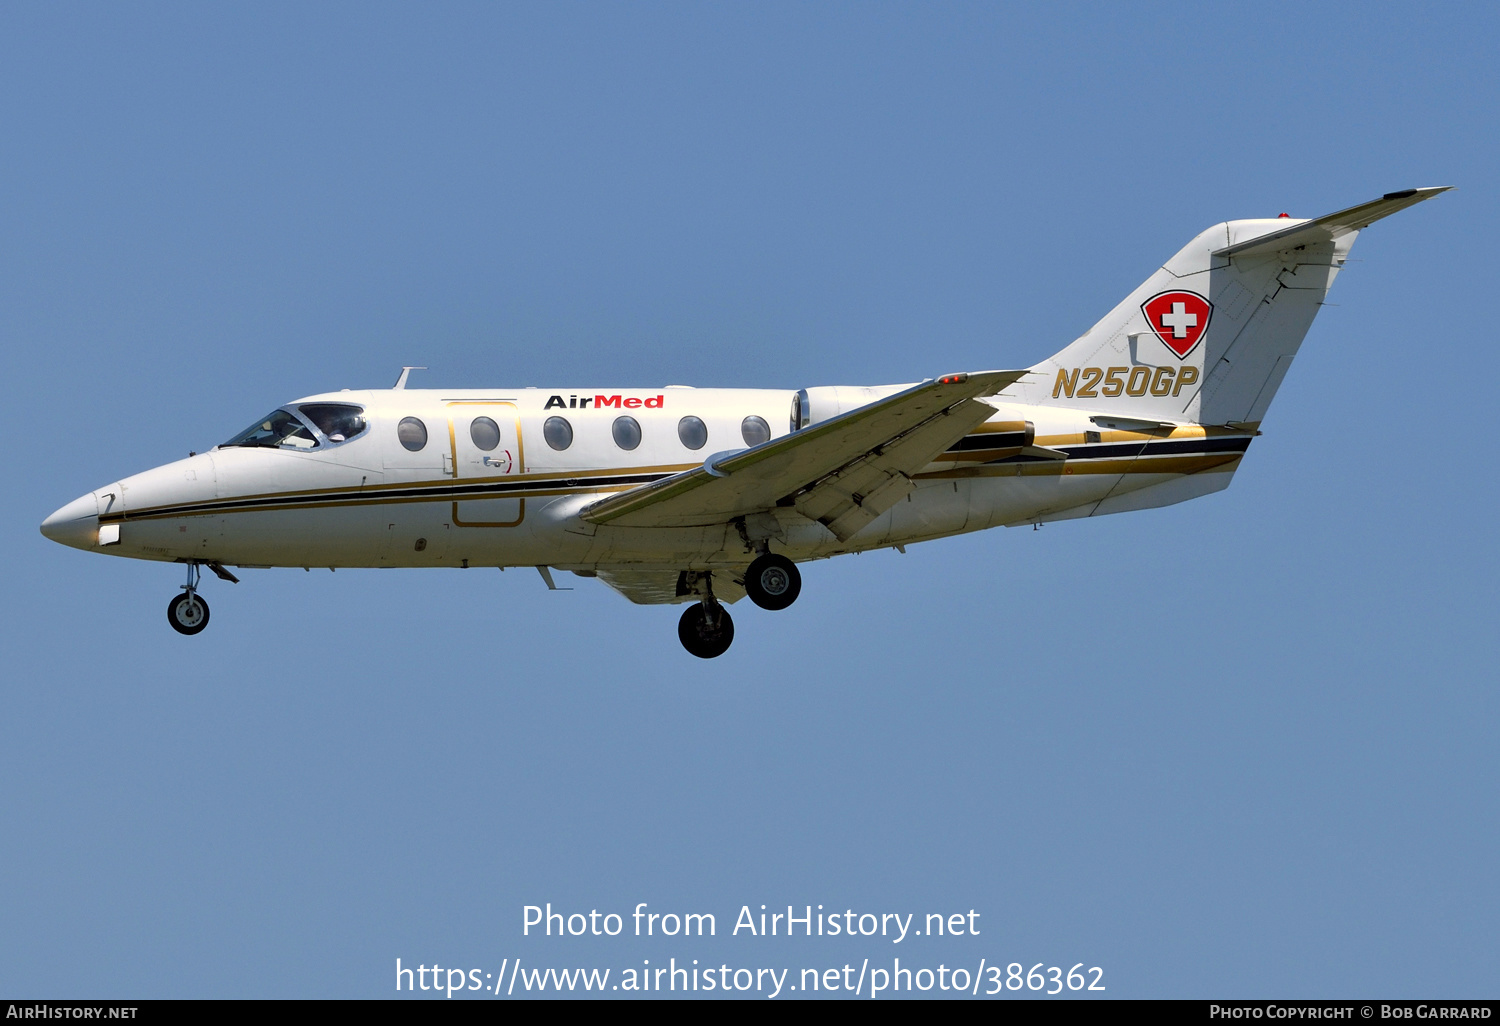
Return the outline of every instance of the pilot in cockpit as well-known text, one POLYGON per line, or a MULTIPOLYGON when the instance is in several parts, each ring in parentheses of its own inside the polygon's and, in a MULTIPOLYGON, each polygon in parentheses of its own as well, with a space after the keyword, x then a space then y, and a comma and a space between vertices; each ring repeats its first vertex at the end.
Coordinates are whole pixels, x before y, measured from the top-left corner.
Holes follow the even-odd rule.
POLYGON ((308 404, 299 408, 332 443, 340 443, 364 430, 365 423, 358 407, 330 404, 308 404))

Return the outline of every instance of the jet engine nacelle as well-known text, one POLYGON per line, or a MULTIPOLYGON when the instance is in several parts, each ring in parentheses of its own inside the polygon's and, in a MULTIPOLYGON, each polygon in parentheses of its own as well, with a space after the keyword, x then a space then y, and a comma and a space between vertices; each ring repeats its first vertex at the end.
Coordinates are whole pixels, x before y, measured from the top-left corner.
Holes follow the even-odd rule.
POLYGON ((822 386, 802 389, 794 396, 790 428, 794 431, 850 411, 906 389, 909 385, 871 387, 853 386, 822 386))

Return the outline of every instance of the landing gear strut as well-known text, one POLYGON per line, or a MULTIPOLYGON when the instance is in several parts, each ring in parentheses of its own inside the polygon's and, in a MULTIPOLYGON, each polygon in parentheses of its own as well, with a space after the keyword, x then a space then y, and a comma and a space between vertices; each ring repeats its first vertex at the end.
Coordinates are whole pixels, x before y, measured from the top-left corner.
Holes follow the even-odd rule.
POLYGON ((748 568, 745 577, 745 587, 747 594, 756 605, 767 610, 778 610, 788 608, 799 596, 801 586, 800 573, 794 563, 787 557, 766 551, 754 560, 748 568))
POLYGON ((684 612, 679 622, 679 638, 685 649, 694 656, 705 659, 715 658, 727 651, 733 641, 734 629, 732 618, 712 594, 711 573, 692 575, 691 588, 699 597, 699 601, 689 606, 684 612))
POLYGON ((197 593, 201 567, 196 563, 188 563, 187 583, 182 588, 183 594, 173 597, 169 603, 167 613, 168 620, 173 629, 184 635, 194 635, 204 630, 208 623, 210 615, 208 605, 197 593))

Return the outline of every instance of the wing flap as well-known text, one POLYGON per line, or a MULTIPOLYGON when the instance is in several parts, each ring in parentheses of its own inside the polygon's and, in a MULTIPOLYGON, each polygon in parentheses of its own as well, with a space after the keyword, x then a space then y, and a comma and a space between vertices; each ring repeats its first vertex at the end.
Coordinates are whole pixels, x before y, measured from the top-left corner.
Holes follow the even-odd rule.
MULTIPOLYGON (((646 565, 621 565, 617 566, 602 566, 587 572, 634 603, 650 605, 683 603, 698 600, 695 594, 683 592, 680 587, 682 573, 678 568, 646 565)), ((721 602, 734 603, 744 596, 743 587, 736 583, 729 572, 713 571, 713 585, 715 597, 721 602)))
POLYGON ((805 516, 823 523, 841 540, 846 540, 904 497, 915 487, 910 477, 955 442, 994 414, 994 408, 973 398, 948 409, 907 432, 900 437, 818 481, 796 497, 792 505, 805 516))
POLYGON ((975 397, 996 393, 1023 377, 1026 371, 995 371, 950 376, 925 383, 734 455, 711 457, 704 466, 610 497, 588 506, 580 516, 591 523, 639 527, 704 526, 777 506, 785 500, 819 514, 812 518, 831 524, 852 513, 836 534, 858 521, 862 526, 904 495, 910 481, 905 480, 959 438, 994 414, 994 408, 975 397))

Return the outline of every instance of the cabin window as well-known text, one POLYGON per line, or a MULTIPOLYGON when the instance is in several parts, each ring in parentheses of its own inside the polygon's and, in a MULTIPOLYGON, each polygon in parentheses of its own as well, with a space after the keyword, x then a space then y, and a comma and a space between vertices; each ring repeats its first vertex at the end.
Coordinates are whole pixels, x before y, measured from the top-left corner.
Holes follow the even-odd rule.
POLYGON ((679 439, 686 448, 694 450, 700 449, 706 444, 708 435, 706 426, 702 420, 694 416, 685 416, 679 421, 678 428, 679 439))
POLYGON ((565 418, 553 416, 547 419, 543 426, 543 436, 547 444, 555 450, 561 451, 568 449, 573 440, 573 431, 569 422, 565 418))
POLYGON ((762 418, 758 416, 748 416, 742 421, 741 430, 743 439, 747 445, 752 447, 762 444, 771 438, 769 424, 762 418))
POLYGON ((315 448, 320 444, 312 432, 299 418, 289 411, 278 409, 224 443, 220 448, 235 447, 251 447, 284 448, 307 450, 315 448))
POLYGON ((422 450, 426 445, 428 436, 425 424, 420 420, 414 417, 405 417, 399 423, 397 429, 398 438, 403 447, 408 450, 414 452, 422 450))
POLYGON ((487 417, 479 417, 472 422, 470 428, 471 439, 476 447, 483 451, 493 451, 500 443, 500 429, 495 421, 487 417))
POLYGON ((363 411, 361 407, 341 404, 304 404, 297 409, 316 426, 331 443, 339 443, 349 440, 363 432, 367 425, 362 415, 363 411))
POLYGON ((637 449, 642 439, 642 433, 640 425, 633 417, 622 416, 615 419, 612 426, 612 432, 613 438, 618 447, 627 451, 637 449))

